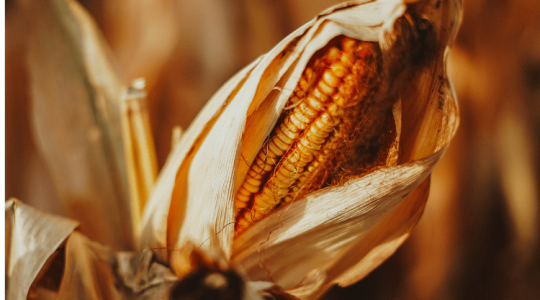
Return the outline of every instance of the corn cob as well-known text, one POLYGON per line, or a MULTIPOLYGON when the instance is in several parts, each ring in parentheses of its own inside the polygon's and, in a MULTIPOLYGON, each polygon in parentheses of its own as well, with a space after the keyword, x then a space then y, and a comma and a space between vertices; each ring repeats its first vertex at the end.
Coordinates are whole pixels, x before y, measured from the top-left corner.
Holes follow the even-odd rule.
POLYGON ((343 158, 344 150, 359 135, 357 126, 373 103, 373 95, 378 85, 377 79, 380 68, 380 51, 376 43, 358 41, 347 37, 340 36, 331 41, 328 45, 316 53, 309 63, 291 97, 286 105, 285 110, 269 139, 263 146, 250 169, 245 180, 236 195, 235 203, 236 211, 236 222, 235 235, 241 234, 252 222, 260 220, 283 201, 288 202, 322 186, 343 158))

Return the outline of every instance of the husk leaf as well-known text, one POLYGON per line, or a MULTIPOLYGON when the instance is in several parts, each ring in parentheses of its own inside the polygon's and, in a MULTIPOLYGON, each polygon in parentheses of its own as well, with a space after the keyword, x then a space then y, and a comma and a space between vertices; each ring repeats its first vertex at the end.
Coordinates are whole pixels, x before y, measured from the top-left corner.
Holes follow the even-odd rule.
POLYGON ((90 299, 94 300, 115 299, 163 299, 167 297, 170 287, 178 278, 174 276, 169 268, 156 262, 152 251, 145 251, 141 253, 127 252, 114 252, 111 248, 92 241, 74 229, 80 224, 73 220, 44 213, 12 198, 5 204, 6 232, 6 299, 15 299, 40 298, 46 295, 54 295, 54 299, 90 299))
MULTIPOLYGON (((239 83, 244 81, 258 61, 255 61, 233 77, 219 89, 193 122, 189 129, 181 135, 180 139, 174 147, 165 165, 159 174, 158 179, 143 213, 143 218, 141 224, 141 231, 139 249, 167 247, 167 236, 169 211, 174 209, 171 205, 172 194, 176 179, 176 175, 180 166, 187 156, 193 152, 192 148, 200 141, 200 136, 203 131, 207 131, 212 125, 210 121, 220 114, 224 105, 223 99, 227 100, 227 95, 233 93, 239 83)), ((176 215, 172 213, 179 222, 182 220, 183 213, 176 212, 176 215)), ((167 255, 160 251, 157 256, 166 259, 167 255)))
POLYGON ((34 280, 49 258, 66 239, 78 225, 78 222, 64 218, 44 213, 24 204, 18 200, 12 199, 5 203, 5 257, 6 269, 5 273, 6 279, 6 298, 13 300, 23 300, 27 299, 28 292, 34 280))

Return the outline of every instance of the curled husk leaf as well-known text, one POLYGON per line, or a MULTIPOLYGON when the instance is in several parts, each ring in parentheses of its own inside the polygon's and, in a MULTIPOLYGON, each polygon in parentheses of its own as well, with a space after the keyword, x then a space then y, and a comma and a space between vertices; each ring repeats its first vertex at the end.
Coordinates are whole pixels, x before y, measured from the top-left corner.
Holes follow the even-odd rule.
MULTIPOLYGON (((406 238, 422 213, 429 191, 429 175, 455 133, 459 122, 457 103, 446 72, 445 59, 460 22, 461 0, 431 1, 380 0, 348 2, 325 11, 287 37, 268 53, 260 57, 228 81, 211 99, 174 148, 162 172, 143 215, 141 247, 167 247, 178 250, 188 241, 199 243, 202 250, 209 247, 208 239, 214 234, 218 246, 229 259, 243 267, 251 280, 269 280, 277 283, 294 295, 303 298, 316 297, 332 284, 349 285, 365 276, 395 251, 406 238), (287 101, 312 55, 336 36, 342 35, 365 41, 379 42, 383 55, 383 65, 396 58, 397 45, 404 34, 396 25, 396 21, 407 12, 412 12, 430 21, 435 33, 435 47, 428 49, 415 49, 433 58, 412 77, 399 86, 388 88, 399 97, 393 111, 399 142, 399 158, 396 165, 379 168, 360 176, 349 178, 341 185, 324 188, 281 207, 233 240, 234 197, 250 166, 242 161, 252 162, 276 123, 287 101)), ((178 256, 165 253, 159 258, 169 262, 175 271, 182 274, 178 256)))
POLYGON ((73 220, 41 212, 15 199, 10 199, 5 205, 6 229, 6 298, 14 300, 51 298, 58 299, 86 299, 90 300, 113 299, 165 299, 171 287, 178 279, 169 268, 156 262, 152 251, 134 252, 115 252, 109 247, 97 243, 75 230, 79 223, 73 220))
POLYGON ((78 222, 64 218, 43 213, 14 199, 11 199, 5 203, 5 232, 6 294, 6 299, 26 299, 34 278, 36 278, 46 263, 49 258, 73 231, 78 226, 78 222))

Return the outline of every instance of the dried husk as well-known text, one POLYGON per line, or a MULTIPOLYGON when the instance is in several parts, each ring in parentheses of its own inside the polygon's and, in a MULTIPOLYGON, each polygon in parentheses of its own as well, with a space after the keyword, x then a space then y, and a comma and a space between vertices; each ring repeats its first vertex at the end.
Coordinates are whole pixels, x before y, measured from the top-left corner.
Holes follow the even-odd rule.
POLYGON ((26 205, 15 199, 11 199, 5 203, 5 231, 6 295, 6 299, 26 299, 32 283, 49 258, 75 229, 78 225, 78 222, 68 219, 43 213, 31 207, 26 205))
MULTIPOLYGON (((251 279, 274 281, 304 297, 314 297, 332 283, 348 285, 363 277, 390 255, 404 240, 421 215, 429 190, 429 174, 443 153, 456 130, 459 120, 457 104, 445 70, 445 58, 460 23, 461 1, 428 1, 406 4, 413 1, 383 1, 350 2, 328 10, 287 37, 268 53, 262 56, 231 79, 216 93, 183 136, 169 157, 143 216, 141 246, 179 248, 188 240, 199 243, 203 249, 207 246, 206 240, 215 232, 218 243, 225 254, 245 268, 251 279), (401 111, 395 118, 401 128, 399 166, 378 169, 359 178, 352 178, 346 184, 317 191, 280 209, 233 241, 233 197, 250 167, 240 160, 251 162, 275 124, 310 57, 334 37, 342 34, 365 41, 378 41, 384 50, 392 49, 394 21, 404 13, 408 5, 433 23, 438 43, 435 62, 410 81, 406 88, 400 91, 401 111)), ((175 269, 175 256, 168 257, 163 254, 162 259, 168 260, 175 269)))
POLYGON ((115 252, 108 247, 91 240, 79 232, 74 231, 78 225, 76 221, 44 213, 13 199, 5 204, 6 228, 6 299, 46 298, 50 296, 56 299, 86 299, 91 300, 114 299, 162 299, 166 297, 171 285, 178 279, 169 268, 156 262, 152 251, 145 251, 140 253, 128 252, 115 252))

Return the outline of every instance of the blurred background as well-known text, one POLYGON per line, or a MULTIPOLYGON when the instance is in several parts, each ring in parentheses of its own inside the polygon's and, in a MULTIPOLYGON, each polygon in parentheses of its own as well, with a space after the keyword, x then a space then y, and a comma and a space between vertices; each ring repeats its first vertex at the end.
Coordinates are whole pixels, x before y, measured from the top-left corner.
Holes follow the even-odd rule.
MULTIPOLYGON (((347 288, 332 288, 324 299, 540 299, 539 202, 540 162, 538 153, 540 149, 540 0, 464 0, 463 24, 449 59, 449 70, 458 99, 461 113, 461 125, 447 152, 433 173, 430 197, 422 218, 406 243, 387 261, 362 281, 347 288)), ((128 81, 144 76, 148 85, 150 118, 160 168, 164 164, 171 147, 172 128, 177 125, 185 129, 212 94, 232 75, 324 9, 342 1, 330 0, 201 0, 197 1, 139 0, 80 0, 95 19, 117 60, 116 64, 128 81)), ((26 62, 28 26, 24 10, 32 1, 6 0, 6 198, 15 197, 44 211, 62 215, 69 215, 59 201, 48 170, 40 155, 33 137, 28 72, 26 62)))

